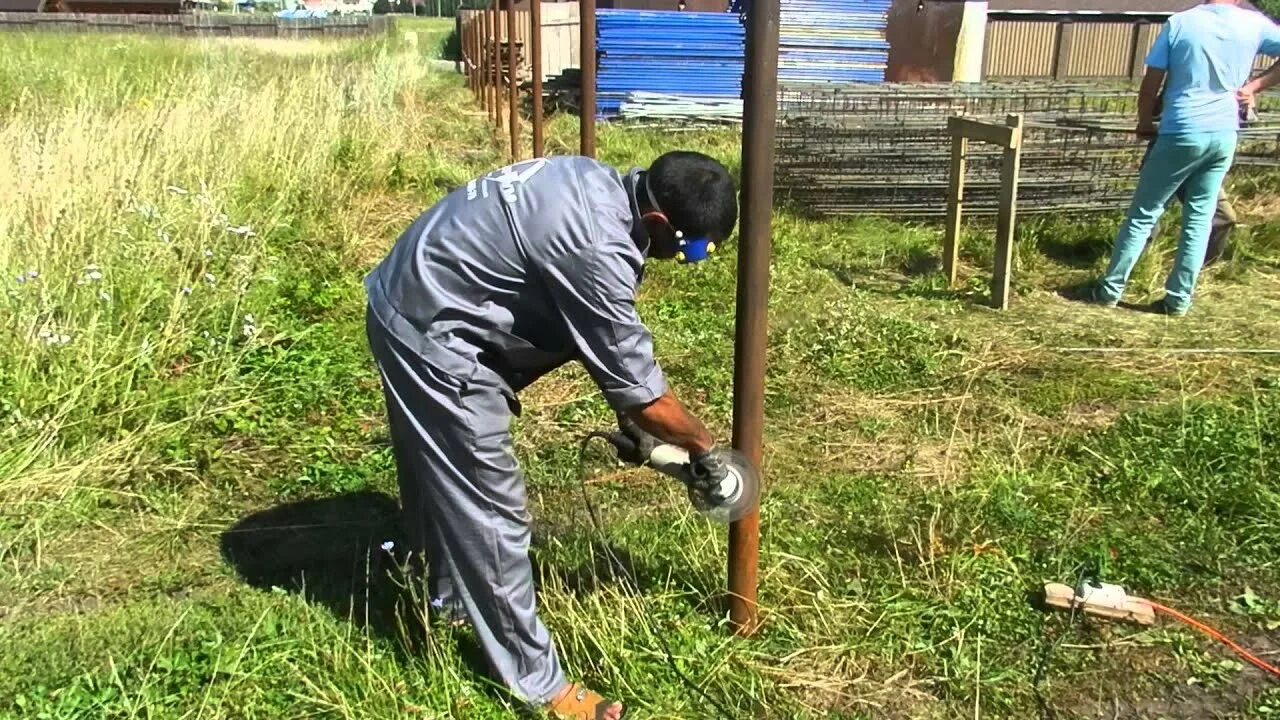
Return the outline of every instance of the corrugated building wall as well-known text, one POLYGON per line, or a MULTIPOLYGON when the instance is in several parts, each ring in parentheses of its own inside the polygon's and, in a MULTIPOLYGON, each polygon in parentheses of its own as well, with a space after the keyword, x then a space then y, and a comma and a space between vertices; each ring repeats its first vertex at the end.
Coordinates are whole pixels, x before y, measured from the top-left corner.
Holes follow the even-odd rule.
MULTIPOLYGON (((1014 19, 994 15, 988 20, 984 52, 983 77, 990 79, 1040 78, 1096 78, 1139 79, 1145 70, 1144 60, 1159 34, 1161 23, 1145 19, 1084 21, 1060 19, 1014 19)), ((1261 56, 1254 67, 1259 70, 1269 67, 1271 60, 1261 56)))
POLYGON ((984 50, 984 76, 991 78, 1016 77, 1048 77, 1053 75, 1056 49, 1057 23, 989 20, 984 50))
POLYGON ((1123 77, 1129 75, 1132 67, 1135 24, 1103 22, 1099 23, 1076 23, 1074 27, 1072 51, 1066 57, 1065 76, 1070 77, 1123 77))

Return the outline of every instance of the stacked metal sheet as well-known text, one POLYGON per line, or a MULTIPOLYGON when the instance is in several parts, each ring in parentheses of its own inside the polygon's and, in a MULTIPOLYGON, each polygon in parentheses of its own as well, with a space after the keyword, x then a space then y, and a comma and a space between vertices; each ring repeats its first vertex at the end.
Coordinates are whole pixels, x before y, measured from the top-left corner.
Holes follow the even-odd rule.
POLYGON ((887 66, 889 45, 886 39, 887 14, 892 0, 782 0, 781 11, 779 65, 779 81, 785 83, 824 83, 883 82, 887 66))
MULTIPOLYGON (((796 84, 845 84, 858 82, 871 83, 883 82, 887 68, 889 44, 886 37, 887 17, 892 0, 781 0, 779 63, 779 82, 796 84)), ((751 0, 734 0, 729 11, 744 16, 750 10, 751 0)))
MULTIPOLYGON (((597 82, 597 116, 606 119, 617 117, 629 95, 648 93, 684 98, 696 104, 726 99, 741 99, 745 41, 744 27, 737 15, 725 13, 663 12, 624 10, 598 10, 597 15, 597 51, 599 60, 597 82)), ((643 110, 643 102, 637 103, 633 100, 628 107, 643 110)))

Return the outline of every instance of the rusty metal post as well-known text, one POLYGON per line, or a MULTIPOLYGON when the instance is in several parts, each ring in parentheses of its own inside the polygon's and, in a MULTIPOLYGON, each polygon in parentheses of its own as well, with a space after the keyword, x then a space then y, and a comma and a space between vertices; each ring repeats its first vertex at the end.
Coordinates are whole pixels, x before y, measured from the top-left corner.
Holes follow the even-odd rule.
POLYGON ((493 122, 494 110, 490 84, 491 76, 489 66, 490 64, 488 50, 489 39, 492 31, 492 13, 488 7, 479 10, 481 25, 478 52, 478 67, 480 75, 480 87, 483 107, 488 111, 490 122, 493 122))
POLYGON ((516 54, 516 14, 514 0, 505 0, 506 12, 507 41, 506 45, 508 85, 508 120, 510 135, 510 150, 512 163, 518 161, 520 154, 519 110, 517 81, 518 77, 518 64, 516 54))
POLYGON ((455 61, 454 65, 455 73, 462 73, 464 69, 463 65, 465 58, 465 50, 463 30, 462 12, 461 8, 456 8, 454 13, 455 17, 455 27, 454 34, 458 39, 460 44, 459 49, 459 56, 455 61))
POLYGON ((580 154, 589 157, 595 157, 596 71, 596 0, 579 0, 581 85, 580 92, 580 154))
POLYGON ((478 70, 475 62, 476 58, 475 45, 475 17, 473 12, 464 24, 464 66, 467 72, 467 82, 475 100, 479 100, 478 77, 478 70))
POLYGON ((501 27, 499 12, 499 0, 493 0, 491 7, 492 27, 491 43, 492 51, 490 55, 492 91, 494 112, 492 118, 496 128, 500 131, 503 125, 502 110, 502 92, 500 63, 501 27))
MULTIPOLYGON (((764 401, 767 336, 767 314, 774 170, 774 140, 776 116, 779 31, 779 0, 753 0, 748 12, 746 60, 743 83, 744 91, 742 162, 742 220, 737 281, 733 417, 733 446, 758 468, 763 461, 764 401)), ((730 621, 736 633, 745 637, 754 634, 758 626, 757 586, 758 576, 759 518, 758 510, 730 525, 728 575, 730 621)))
POLYGON ((542 157, 544 153, 543 126, 542 47, 541 0, 530 0, 530 55, 532 82, 532 151, 535 158, 542 157))

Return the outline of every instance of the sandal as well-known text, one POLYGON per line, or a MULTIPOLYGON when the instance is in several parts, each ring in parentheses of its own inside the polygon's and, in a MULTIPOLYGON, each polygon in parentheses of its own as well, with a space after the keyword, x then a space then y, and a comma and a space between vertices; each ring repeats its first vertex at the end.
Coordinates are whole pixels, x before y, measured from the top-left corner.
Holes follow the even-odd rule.
POLYGON ((570 684, 559 695, 544 706, 546 710, 559 720, 602 720, 607 717, 607 711, 615 707, 620 709, 619 717, 622 717, 621 703, 608 701, 598 694, 580 685, 570 684))

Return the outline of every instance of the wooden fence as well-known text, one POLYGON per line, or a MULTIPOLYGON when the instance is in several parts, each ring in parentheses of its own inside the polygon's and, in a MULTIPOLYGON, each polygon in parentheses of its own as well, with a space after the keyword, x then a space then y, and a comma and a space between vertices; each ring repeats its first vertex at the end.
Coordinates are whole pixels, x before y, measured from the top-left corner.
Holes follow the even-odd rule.
MULTIPOLYGON (((561 74, 567 68, 579 68, 580 46, 580 23, 577 3, 544 3, 541 7, 542 39, 542 72, 545 79, 561 74)), ((529 63, 527 57, 531 24, 528 10, 516 10, 516 43, 521 61, 518 77, 522 80, 529 79, 529 63)), ((460 27, 464 37, 476 23, 481 23, 481 28, 485 27, 485 17, 492 11, 480 10, 461 10, 460 27)), ((507 11, 498 11, 499 41, 505 45, 507 36, 507 11)))
POLYGON ((47 31, 81 33, 143 33, 188 36, 323 38, 383 35, 393 31, 394 20, 387 16, 336 16, 307 19, 283 19, 268 15, 242 15, 199 13, 174 15, 132 14, 37 13, 7 13, 0 13, 0 31, 47 31))

